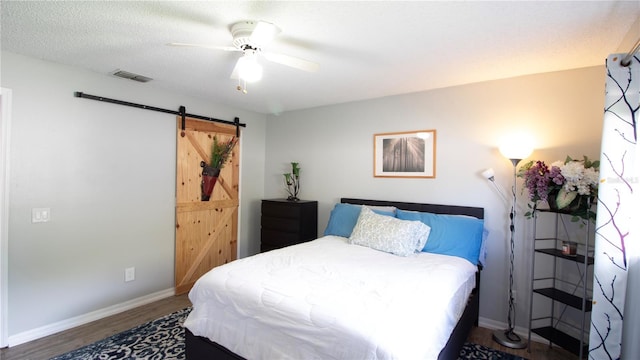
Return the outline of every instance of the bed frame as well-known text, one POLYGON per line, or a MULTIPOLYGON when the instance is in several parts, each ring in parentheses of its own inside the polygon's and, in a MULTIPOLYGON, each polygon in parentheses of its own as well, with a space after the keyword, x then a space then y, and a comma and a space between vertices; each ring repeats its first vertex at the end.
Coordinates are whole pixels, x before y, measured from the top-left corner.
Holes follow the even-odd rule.
MULTIPOLYGON (((472 327, 478 325, 480 276, 481 265, 479 265, 476 274, 476 286, 470 295, 465 309, 460 319, 454 329, 447 343, 438 356, 438 360, 453 360, 457 359, 460 351, 472 327)), ((427 204, 404 202, 386 201, 346 198, 342 198, 341 203, 375 206, 392 206, 404 210, 428 212, 442 214, 465 215, 484 219, 484 208, 449 205, 427 204)), ((185 328, 186 348, 186 360, 245 360, 243 358, 220 345, 204 337, 196 336, 185 328)))

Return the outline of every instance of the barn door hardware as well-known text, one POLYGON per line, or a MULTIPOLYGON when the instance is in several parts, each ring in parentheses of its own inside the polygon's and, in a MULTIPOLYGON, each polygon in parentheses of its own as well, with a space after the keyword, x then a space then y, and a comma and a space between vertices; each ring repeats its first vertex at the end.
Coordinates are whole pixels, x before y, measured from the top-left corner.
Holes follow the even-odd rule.
POLYGON ((237 117, 232 121, 218 119, 210 117, 186 113, 186 109, 184 106, 180 106, 178 111, 166 109, 114 99, 93 95, 87 94, 77 91, 73 95, 76 97, 121 105, 171 114, 181 116, 181 124, 182 130, 185 130, 186 117, 202 120, 227 124, 232 125, 236 127, 236 137, 240 137, 240 127, 246 127, 246 124, 239 122, 239 118, 237 117))

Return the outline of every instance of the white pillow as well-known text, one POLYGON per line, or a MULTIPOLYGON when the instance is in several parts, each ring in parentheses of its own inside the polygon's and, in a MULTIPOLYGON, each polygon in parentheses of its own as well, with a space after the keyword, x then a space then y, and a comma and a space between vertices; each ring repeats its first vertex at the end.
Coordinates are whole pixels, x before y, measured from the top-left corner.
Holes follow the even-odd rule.
POLYGON ((358 220, 349 238, 349 243, 368 247, 401 256, 406 256, 421 251, 427 240, 430 231, 430 227, 419 221, 402 220, 389 216, 379 215, 363 205, 358 220))
POLYGON ((382 212, 387 213, 391 213, 394 217, 396 214, 397 208, 393 206, 380 206, 366 205, 362 205, 367 207, 370 209, 378 212, 378 213, 382 212))

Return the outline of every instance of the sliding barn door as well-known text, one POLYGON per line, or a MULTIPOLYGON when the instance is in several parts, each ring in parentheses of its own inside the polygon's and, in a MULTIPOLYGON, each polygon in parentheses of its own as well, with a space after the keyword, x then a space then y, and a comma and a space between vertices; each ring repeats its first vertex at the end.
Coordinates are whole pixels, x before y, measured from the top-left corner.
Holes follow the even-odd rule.
POLYGON ((202 173, 201 160, 208 163, 214 136, 221 142, 226 142, 236 134, 236 127, 228 125, 191 119, 187 119, 185 130, 181 130, 181 118, 178 118, 177 137, 176 207, 175 289, 177 294, 188 292, 199 277, 211 269, 236 259, 237 253, 239 174, 239 144, 236 145, 229 159, 223 168, 209 201, 201 201, 201 188, 202 173))

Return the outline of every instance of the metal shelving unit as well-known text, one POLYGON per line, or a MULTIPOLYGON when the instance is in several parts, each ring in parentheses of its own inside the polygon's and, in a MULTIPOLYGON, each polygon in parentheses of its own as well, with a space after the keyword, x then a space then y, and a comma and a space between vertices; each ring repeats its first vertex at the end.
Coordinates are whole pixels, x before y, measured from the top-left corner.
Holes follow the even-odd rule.
POLYGON ((592 301, 592 278, 589 274, 594 263, 592 239, 594 229, 591 221, 585 221, 581 225, 571 222, 571 215, 549 210, 536 210, 534 217, 534 249, 532 253, 531 274, 531 287, 529 317, 529 332, 528 339, 530 345, 532 333, 549 341, 549 346, 555 344, 577 355, 580 360, 588 355, 588 342, 592 301), (569 254, 562 249, 570 243, 576 245, 576 254, 569 254))

